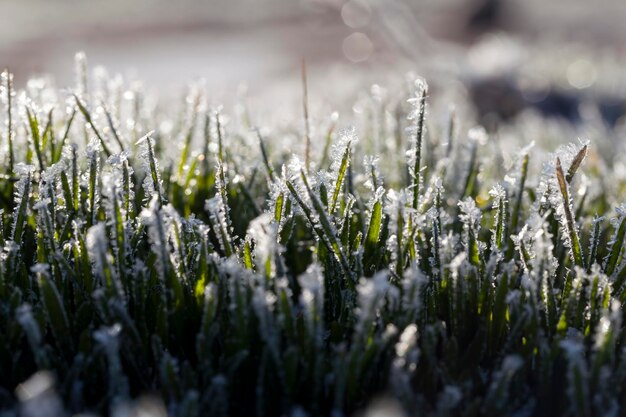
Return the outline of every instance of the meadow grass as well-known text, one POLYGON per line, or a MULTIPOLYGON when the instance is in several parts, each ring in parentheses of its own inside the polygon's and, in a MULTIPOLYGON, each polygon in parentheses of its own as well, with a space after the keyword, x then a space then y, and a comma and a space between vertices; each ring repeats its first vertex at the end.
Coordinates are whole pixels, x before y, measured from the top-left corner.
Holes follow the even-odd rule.
MULTIPOLYGON (((624 256, 626 175, 619 159, 622 147, 609 158, 586 141, 561 146, 551 153, 542 145, 510 152, 480 126, 463 132, 454 113, 441 127, 429 113, 429 88, 423 79, 382 98, 365 95, 366 116, 355 120, 355 127, 336 131, 336 117, 313 115, 303 66, 303 114, 295 112, 288 126, 252 126, 247 111, 230 113, 208 105, 208 94, 201 85, 191 85, 182 107, 157 105, 143 89, 116 76, 89 75, 84 57, 78 56, 77 85, 61 90, 45 79, 33 80, 17 92, 8 71, 2 73, 2 171, 0 193, 0 407, 2 416, 68 415, 83 412, 123 415, 228 416, 343 416, 366 410, 376 398, 388 398, 396 415, 470 416, 487 415, 619 415, 626 400, 626 348, 623 327, 626 269, 624 256), (507 167, 494 164, 508 151, 507 167)), ((572 128, 564 127, 556 143, 569 143, 572 128)))

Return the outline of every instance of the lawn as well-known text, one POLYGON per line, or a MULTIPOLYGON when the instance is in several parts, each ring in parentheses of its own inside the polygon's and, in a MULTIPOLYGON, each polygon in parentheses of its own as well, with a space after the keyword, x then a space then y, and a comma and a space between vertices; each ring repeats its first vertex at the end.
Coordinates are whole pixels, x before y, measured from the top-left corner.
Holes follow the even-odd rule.
MULTIPOLYGON (((624 242, 626 227, 624 144, 598 120, 586 118, 577 124, 530 114, 490 132, 475 124, 467 112, 446 111, 430 104, 438 92, 418 77, 406 85, 401 74, 384 91, 364 84, 355 113, 337 119, 332 109, 354 104, 336 96, 322 106, 310 106, 305 78, 302 103, 283 120, 258 118, 242 99, 232 110, 215 106, 202 83, 192 83, 181 101, 157 102, 152 92, 116 76, 92 73, 78 54, 76 84, 60 88, 48 79, 33 79, 22 89, 14 88, 10 72, 2 73, 0 97, 0 336, 0 416, 62 416, 88 412, 102 415, 247 416, 349 416, 355 413, 448 416, 618 415, 626 400, 626 348, 623 327, 626 269, 624 242)), ((472 102, 448 104, 471 109, 472 102)))

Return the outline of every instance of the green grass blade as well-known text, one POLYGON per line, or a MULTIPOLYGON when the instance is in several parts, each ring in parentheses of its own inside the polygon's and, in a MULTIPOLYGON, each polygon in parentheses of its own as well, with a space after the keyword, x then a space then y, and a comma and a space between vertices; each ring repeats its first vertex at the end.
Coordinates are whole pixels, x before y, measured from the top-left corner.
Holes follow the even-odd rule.
POLYGON ((575 174, 587 155, 588 145, 584 145, 574 158, 569 168, 565 179, 568 184, 572 184, 571 183, 575 174))
POLYGON ((376 199, 372 208, 370 218, 368 225, 366 238, 364 244, 364 252, 363 257, 365 265, 364 266, 366 273, 373 273, 373 270, 375 258, 375 254, 379 246, 382 221, 382 195, 376 199))
MULTIPOLYGON (((65 349, 71 349, 72 344, 71 341, 72 340, 69 321, 63 300, 53 280, 48 276, 47 272, 37 272, 37 281, 42 297, 43 304, 45 308, 46 317, 57 343, 65 349)), ((69 356, 70 352, 65 353, 69 356)))
POLYGON ((565 218, 565 224, 569 238, 569 242, 574 264, 581 267, 584 267, 584 265, 578 234, 573 218, 571 209, 571 205, 567 183, 562 169, 560 159, 557 157, 556 166, 556 175, 561 195, 565 218))
POLYGON ((98 139, 102 148, 108 158, 111 154, 111 153, 103 137, 93 122, 91 115, 89 111, 85 105, 76 94, 73 94, 77 105, 80 111, 88 124, 98 139))
POLYGON ((333 214, 335 211, 338 199, 346 172, 347 169, 350 162, 351 148, 351 141, 348 141, 341 162, 338 172, 337 178, 329 209, 329 213, 333 214))
POLYGON ((619 256, 621 252, 624 240, 626 233, 626 216, 622 216, 618 229, 613 238, 610 252, 605 265, 605 275, 611 276, 615 270, 619 256))
POLYGON ((267 172, 269 180, 274 183, 274 171, 271 164, 269 160, 268 154, 265 146, 264 141, 259 129, 257 127, 256 131, 263 160, 263 162, 267 172))
POLYGON ((30 108, 26 105, 26 111, 28 119, 31 132, 31 136, 33 143, 34 148, 39 165, 40 171, 44 171, 45 167, 43 160, 41 148, 41 139, 38 120, 30 108))

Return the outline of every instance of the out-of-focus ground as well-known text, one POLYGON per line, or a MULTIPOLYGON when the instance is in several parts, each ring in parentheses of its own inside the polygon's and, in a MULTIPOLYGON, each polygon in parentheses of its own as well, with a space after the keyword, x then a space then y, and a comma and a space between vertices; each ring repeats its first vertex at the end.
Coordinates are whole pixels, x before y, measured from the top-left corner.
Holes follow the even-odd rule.
POLYGON ((512 0, 502 1, 480 0, 211 0, 134 0, 0 0, 0 66, 10 67, 19 86, 30 76, 47 73, 55 77, 60 85, 72 85, 74 52, 86 50, 90 65, 103 65, 111 72, 129 74, 131 70, 149 86, 167 93, 194 79, 205 78, 209 91, 226 100, 233 97, 240 82, 245 81, 254 95, 280 101, 299 94, 300 62, 305 57, 313 93, 321 97, 330 95, 342 88, 349 89, 363 77, 375 80, 383 74, 401 74, 410 68, 428 77, 458 78, 469 85, 478 85, 472 93, 485 103, 486 111, 496 110, 506 116, 515 112, 520 100, 538 103, 548 97, 567 111, 573 91, 600 91, 614 97, 625 84, 619 68, 626 52, 626 2, 619 0, 512 0), (562 96, 552 97, 546 87, 555 85, 562 96), (486 76, 489 83, 481 85, 486 76))

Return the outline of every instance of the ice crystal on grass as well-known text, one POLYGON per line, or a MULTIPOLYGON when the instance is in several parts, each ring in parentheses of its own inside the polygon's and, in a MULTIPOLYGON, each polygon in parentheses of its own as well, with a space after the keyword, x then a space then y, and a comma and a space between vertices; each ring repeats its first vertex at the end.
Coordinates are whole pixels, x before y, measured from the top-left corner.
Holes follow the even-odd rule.
POLYGON ((404 191, 397 192, 391 189, 386 196, 387 203, 385 205, 386 214, 390 220, 389 224, 390 230, 389 238, 387 242, 387 247, 394 260, 398 261, 399 258, 398 251, 401 250, 403 244, 402 240, 403 232, 405 231, 407 197, 404 191))
POLYGON ((249 225, 247 235, 254 240, 254 250, 256 255, 255 259, 258 270, 265 270, 268 263, 270 264, 270 271, 275 267, 272 261, 277 254, 277 229, 270 213, 264 213, 252 220, 249 225))
POLYGON ((389 280, 389 276, 387 272, 380 272, 370 279, 362 279, 357 287, 358 297, 358 312, 359 322, 357 325, 357 330, 359 333, 366 331, 366 327, 378 317, 379 310, 386 301, 396 301, 400 291, 395 286, 391 286, 389 280))
POLYGON ((477 228, 480 223, 482 218, 480 209, 476 205, 475 200, 468 196, 465 200, 459 202, 458 205, 461 211, 460 220, 469 228, 477 228))
POLYGON ((594 336, 594 349, 599 352, 612 350, 622 330, 622 317, 620 313, 621 305, 619 301, 614 300, 606 311, 605 310, 597 325, 596 332, 594 336))
POLYGON ((144 208, 140 215, 141 222, 148 227, 152 251, 155 253, 156 257, 157 270, 161 279, 164 280, 169 272, 169 255, 168 244, 166 238, 166 231, 158 198, 155 194, 147 208, 144 208))
POLYGON ((351 126, 342 130, 338 134, 338 140, 333 143, 331 150, 331 166, 330 170, 335 173, 337 173, 343 162, 346 152, 349 147, 354 147, 358 142, 358 138, 355 126, 351 126))
POLYGON ((364 168, 366 177, 367 178, 364 184, 364 186, 374 193, 377 189, 383 185, 383 180, 382 176, 380 172, 379 165, 380 158, 377 156, 365 156, 363 163, 364 168))
POLYGON ((35 170, 34 166, 21 163, 18 163, 15 167, 15 172, 19 175, 20 179, 15 183, 14 190, 14 204, 13 223, 12 227, 11 238, 19 242, 21 240, 24 227, 24 223, 29 210, 28 202, 30 198, 31 188, 32 174, 35 170))
POLYGON ((497 184, 489 191, 489 195, 493 198, 492 209, 495 210, 493 231, 491 244, 493 249, 497 250, 501 248, 503 244, 503 242, 507 219, 508 205, 506 190, 499 184, 497 184))
POLYGON ((318 264, 311 264, 305 272, 298 277, 298 282, 302 290, 300 297, 300 302, 304 308, 304 313, 307 318, 310 329, 315 332, 320 344, 322 341, 322 330, 324 310, 324 281, 323 272, 318 264))
POLYGON ((88 229, 86 239, 87 248, 90 258, 93 260, 94 274, 102 280, 110 293, 109 296, 115 296, 124 297, 122 285, 116 272, 113 268, 113 259, 108 250, 108 239, 104 222, 100 223, 88 229))
MULTIPOLYGON (((406 270, 402 279, 400 292, 402 308, 408 317, 418 317, 420 311, 423 306, 422 296, 428 280, 424 273, 416 267, 413 266, 406 270)), ((393 308, 393 305, 389 305, 389 308, 393 308)), ((389 300, 392 303, 396 300, 389 300)))
POLYGON ((473 198, 467 197, 466 199, 459 202, 458 205, 461 212, 460 219, 463 224, 464 236, 464 242, 469 258, 470 263, 475 266, 479 266, 481 263, 482 254, 486 245, 486 244, 478 239, 478 234, 482 217, 481 212, 478 208, 473 198))
POLYGON ((146 174, 143 182, 143 186, 148 197, 151 197, 156 194, 160 200, 161 198, 161 191, 162 181, 160 177, 160 170, 159 163, 156 157, 154 149, 155 144, 153 136, 154 130, 142 136, 139 140, 136 141, 136 145, 145 147, 140 156, 145 174, 146 174))
POLYGON ((624 243, 626 232, 626 203, 614 208, 618 216, 611 219, 611 223, 615 231, 609 243, 611 249, 605 259, 605 270, 608 275, 612 275, 617 266, 620 255, 623 251, 624 243))

